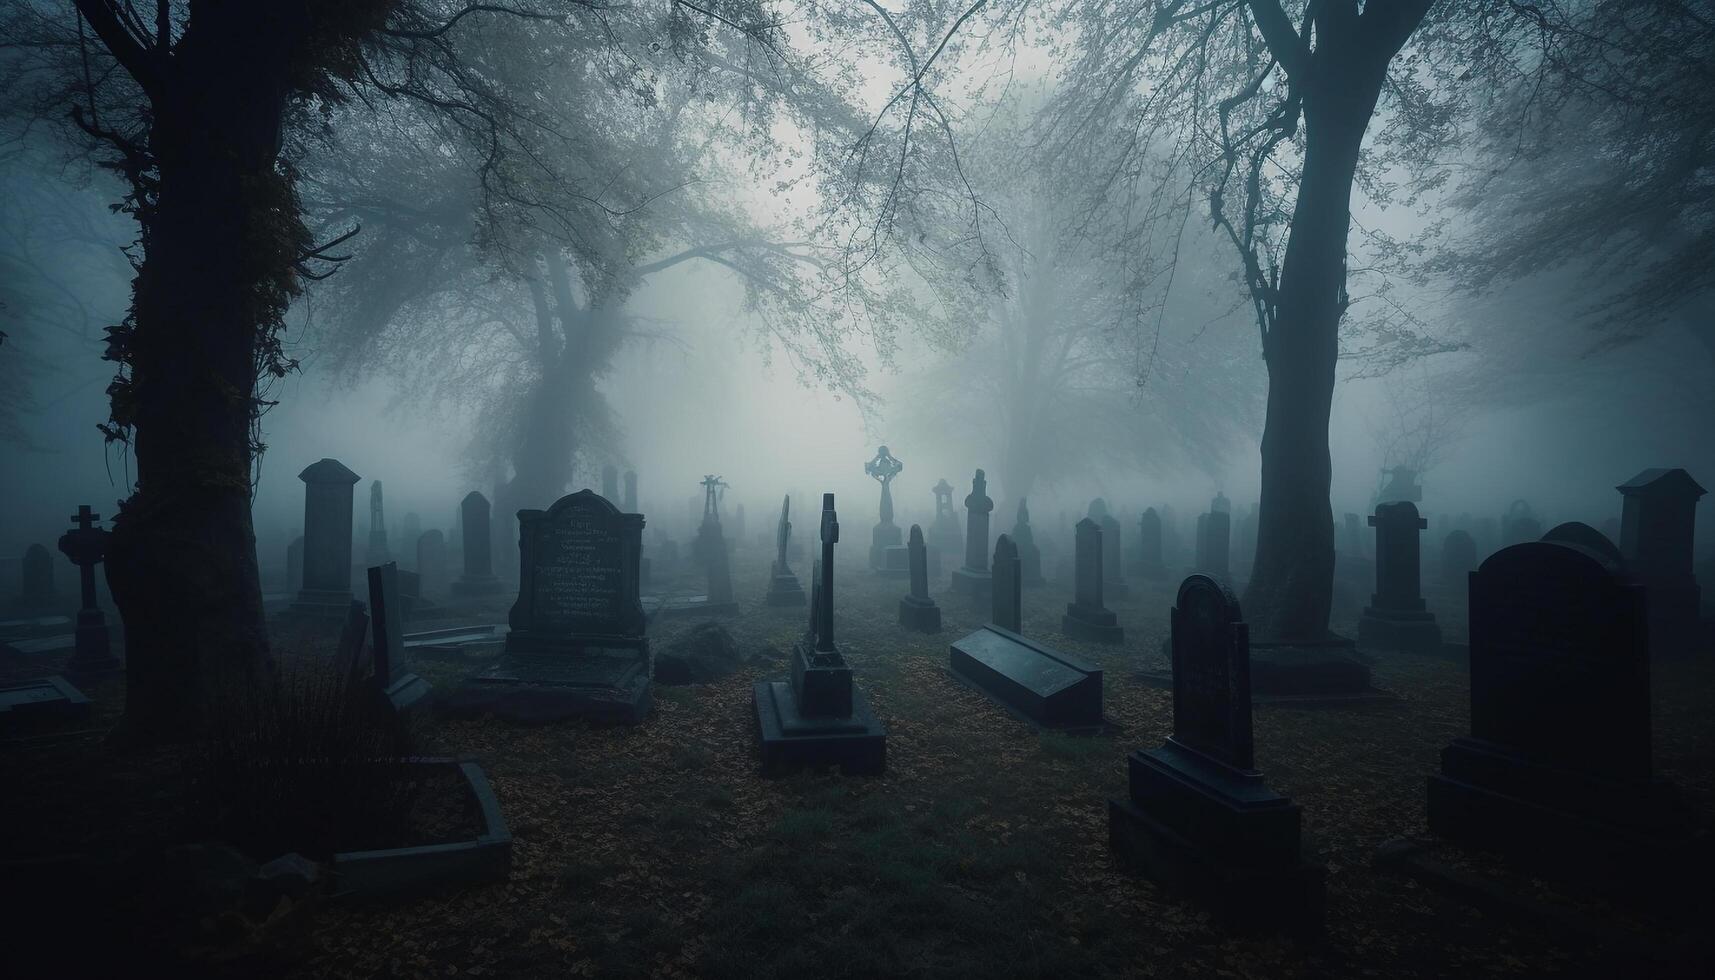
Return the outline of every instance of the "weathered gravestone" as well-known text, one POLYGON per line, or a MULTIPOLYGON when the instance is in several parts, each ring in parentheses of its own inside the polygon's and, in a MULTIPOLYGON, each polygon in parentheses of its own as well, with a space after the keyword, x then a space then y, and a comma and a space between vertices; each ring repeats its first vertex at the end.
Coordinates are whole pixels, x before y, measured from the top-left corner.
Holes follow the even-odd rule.
POLYGON ((39 544, 32 544, 25 551, 21 565, 21 587, 18 606, 24 611, 40 611, 54 606, 58 598, 54 582, 53 559, 47 548, 39 544))
POLYGON ((1102 528, 1103 574, 1104 597, 1126 598, 1129 594, 1129 587, 1122 574, 1122 529, 1119 520, 1110 513, 1099 520, 1102 528))
POLYGON ((658 606, 655 615, 669 617, 725 615, 735 613, 738 608, 732 589, 729 548, 719 515, 719 491, 727 485, 717 476, 709 475, 701 482, 705 489, 703 519, 692 545, 692 558, 700 564, 706 575, 706 592, 700 595, 676 595, 666 599, 658 606))
POLYGON ((932 489, 935 500, 935 516, 927 536, 927 544, 940 553, 950 556, 961 555, 964 548, 962 531, 952 503, 953 488, 943 477, 932 489))
POLYGON ((463 570, 460 578, 452 583, 451 592, 463 596, 472 596, 496 594, 504 590, 504 585, 494 573, 492 559, 491 506, 486 497, 478 491, 472 490, 463 500, 460 507, 463 547, 463 570))
POLYGON ((1160 749, 1133 752, 1128 760, 1129 796, 1108 802, 1110 847, 1163 885, 1189 895, 1209 907, 1217 920, 1237 931, 1284 929, 1313 932, 1321 928, 1325 896, 1324 867, 1302 855, 1300 807, 1270 789, 1254 767, 1248 633, 1236 597, 1212 578, 1193 574, 1182 583, 1170 613, 1174 732, 1160 749))
POLYGON ((1469 573, 1477 568, 1477 545, 1471 535, 1463 530, 1454 530, 1446 535, 1443 541, 1440 564, 1441 582, 1444 587, 1463 594, 1469 573))
POLYGON ((1021 584, 1028 587, 1040 586, 1046 583, 1042 573, 1042 553, 1035 541, 1026 499, 1021 498, 1015 523, 1011 537, 1018 550, 1021 562, 1021 584))
POLYGON ((965 499, 967 522, 965 537, 965 565, 952 573, 952 583, 955 590, 974 599, 985 600, 990 597, 991 575, 988 568, 989 550, 989 515, 995 505, 986 493, 986 477, 983 469, 977 469, 973 479, 972 491, 965 499))
POLYGON ((104 559, 110 532, 95 525, 100 519, 88 505, 80 505, 77 514, 71 518, 78 526, 64 535, 58 541, 59 550, 79 568, 81 605, 77 615, 74 652, 67 665, 69 671, 80 674, 119 669, 124 664, 112 651, 108 627, 104 613, 97 607, 95 566, 104 559))
POLYGON ((1624 498, 1619 545, 1630 572, 1640 580, 1647 591, 1652 651, 1659 655, 1673 656, 1696 653, 1707 644, 1709 635, 1700 622, 1701 591, 1693 572, 1693 549, 1697 500, 1707 492, 1683 469, 1648 469, 1617 488, 1624 498))
POLYGON ((371 485, 370 498, 370 514, 368 538, 365 559, 365 566, 376 566, 389 561, 390 557, 385 517, 382 481, 374 480, 371 485))
POLYGON ((429 683, 406 669, 402 607, 396 562, 389 562, 366 569, 373 637, 373 679, 376 689, 390 710, 397 716, 411 717, 428 708, 431 690, 429 683))
POLYGON ((1140 533, 1139 542, 1139 552, 1136 563, 1137 570, 1143 578, 1152 580, 1165 579, 1168 575, 1163 553, 1163 533, 1161 517, 1152 506, 1144 511, 1139 520, 1140 533))
POLYGON ((551 721, 575 717, 601 722, 638 723, 649 706, 648 642, 640 596, 639 566, 643 515, 622 513, 608 500, 586 489, 561 498, 549 510, 520 510, 520 590, 509 616, 510 629, 498 664, 473 678, 450 700, 449 707, 463 713, 491 713, 521 721, 551 721))
POLYGON ((1017 548, 1008 535, 1002 534, 997 540, 993 557, 991 580, 991 594, 992 600, 991 623, 1014 633, 1021 633, 1022 617, 1022 564, 1017 548))
POLYGON ((305 484, 304 550, 302 587, 288 613, 297 617, 336 620, 343 620, 353 598, 351 584, 353 487, 360 478, 337 460, 325 458, 304 469, 298 476, 305 484))
POLYGON ((1062 619, 1062 632, 1070 638, 1105 643, 1120 643, 1123 639, 1123 628, 1117 625, 1117 617, 1104 606, 1103 582, 1102 527, 1088 517, 1079 521, 1075 528, 1074 585, 1074 601, 1068 605, 1062 619))
POLYGON ((802 606, 805 601, 804 591, 790 567, 788 559, 788 546, 790 541, 792 525, 789 519, 790 511, 790 495, 783 497, 776 538, 777 552, 773 565, 766 602, 772 606, 802 606))
POLYGON ((1367 649, 1389 649, 1431 654, 1438 653, 1442 647, 1440 630, 1421 593, 1420 531, 1427 527, 1427 521, 1420 517, 1415 504, 1408 500, 1379 504, 1368 523, 1376 529, 1375 564, 1376 570, 1375 591, 1359 622, 1359 644, 1367 649))
POLYGON ((1572 543, 1541 541, 1510 546, 1489 557, 1470 578, 1470 736, 1459 738, 1442 751, 1440 772, 1428 780, 1428 820, 1434 834, 1495 852, 1539 870, 1662 891, 1676 881, 1700 880, 1694 868, 1709 853, 1701 819, 1678 790, 1652 775, 1650 662, 1645 591, 1607 555, 1572 543))
POLYGON ((995 545, 991 623, 950 646, 949 666, 954 675, 979 690, 1016 715, 1040 727, 1062 730, 1091 731, 1102 729, 1102 670, 1085 662, 1060 653, 1020 635, 1022 620, 1020 558, 1009 536, 1001 535, 995 545))
POLYGON ((287 591, 295 592, 303 587, 305 538, 301 535, 296 535, 289 543, 287 548, 286 563, 287 591))
POLYGON ((417 538, 416 547, 418 573, 421 577, 421 588, 424 595, 443 596, 448 587, 446 544, 442 533, 438 528, 423 533, 417 538))
POLYGON ((912 525, 907 544, 910 572, 910 592, 900 600, 898 619, 899 624, 905 628, 923 632, 938 632, 941 627, 941 612, 928 591, 929 573, 925 540, 920 525, 912 525))
POLYGON ((1224 580, 1230 575, 1229 559, 1230 553, 1230 513, 1223 511, 1212 511, 1198 516, 1198 525, 1196 559, 1196 571, 1224 580))
POLYGON ((793 646, 789 681, 759 681, 752 690, 760 740, 762 769, 765 775, 779 774, 799 766, 839 765, 848 774, 880 774, 885 766, 886 731, 853 683, 852 673, 836 646, 834 632, 834 554, 840 531, 832 493, 824 493, 820 532, 822 554, 814 582, 810 633, 793 646))

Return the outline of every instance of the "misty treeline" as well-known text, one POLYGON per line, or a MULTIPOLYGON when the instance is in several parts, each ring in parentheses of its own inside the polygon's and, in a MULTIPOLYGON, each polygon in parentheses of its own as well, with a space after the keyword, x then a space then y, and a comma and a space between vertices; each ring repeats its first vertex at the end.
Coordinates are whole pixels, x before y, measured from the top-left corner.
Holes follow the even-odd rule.
POLYGON ((130 729, 142 738, 181 737, 199 724, 199 679, 269 661, 249 508, 271 386, 311 350, 342 379, 389 375, 421 406, 478 418, 466 460, 504 512, 554 499, 584 458, 623 456, 623 432, 599 386, 627 345, 671 341, 675 327, 638 318, 631 301, 672 270, 706 265, 743 289, 735 331, 872 412, 881 398, 869 364, 901 372, 901 412, 940 419, 991 454, 998 490, 1015 499, 1097 464, 1147 473, 1199 469, 1261 429, 1261 527, 1244 609, 1259 637, 1315 639, 1327 631, 1333 569, 1329 421, 1336 381, 1345 376, 1413 371, 1376 439, 1399 463, 1444 452, 1462 407, 1508 396, 1507 374, 1551 349, 1568 365, 1598 361, 1653 331, 1684 330, 1715 355, 1709 293, 1712 16, 1710 3, 1288 0, 811 3, 750 0, 371 0, 222 3, 211 0, 16 0, 0 16, 0 83, 7 92, 0 194, 0 436, 21 449, 47 334, 105 329, 111 415, 100 427, 132 484, 115 524, 106 574, 127 630, 130 729), (86 297, 120 260, 100 200, 125 217, 132 300, 120 323, 92 325, 86 297), (1523 288, 1554 293, 1558 315, 1530 324, 1484 317, 1490 297, 1523 288))

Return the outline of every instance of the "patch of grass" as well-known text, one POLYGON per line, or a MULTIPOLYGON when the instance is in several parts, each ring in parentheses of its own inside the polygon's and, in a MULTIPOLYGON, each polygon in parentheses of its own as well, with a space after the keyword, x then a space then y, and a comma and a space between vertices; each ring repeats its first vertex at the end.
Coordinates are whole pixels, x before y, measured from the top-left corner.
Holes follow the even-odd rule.
POLYGON ((1114 748, 1109 740, 1101 737, 1081 737, 1052 732, 1044 732, 1039 737, 1039 748, 1046 755, 1059 759, 1075 762, 1080 762, 1110 756, 1114 748))
POLYGON ((729 809, 735 805, 735 797, 730 787, 723 785, 715 785, 707 788, 702 796, 703 803, 712 809, 723 810, 729 809))
POLYGON ((603 880, 621 871, 623 866, 617 862, 596 858, 574 858, 561 869, 557 877, 557 882, 561 890, 581 895, 600 885, 603 880))
POLYGON ((835 821, 832 813, 824 809, 809 809, 795 808, 785 812, 775 826, 773 834, 783 844, 789 847, 812 843, 831 837, 835 821))
POLYGON ((654 686, 653 695, 657 700, 683 705, 693 704, 697 698, 697 693, 694 685, 658 685, 654 686))
POLYGON ((669 751, 668 762, 671 767, 680 771, 699 771, 707 768, 715 762, 714 754, 701 745, 693 743, 681 743, 673 746, 669 751))

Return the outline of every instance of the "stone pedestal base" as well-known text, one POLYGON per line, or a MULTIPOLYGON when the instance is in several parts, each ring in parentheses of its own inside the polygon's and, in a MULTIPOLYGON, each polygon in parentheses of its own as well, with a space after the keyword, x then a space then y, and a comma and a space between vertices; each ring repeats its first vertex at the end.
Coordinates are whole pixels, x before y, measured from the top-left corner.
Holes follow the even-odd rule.
POLYGON ((498 594, 508 591, 507 586, 497 577, 491 575, 484 577, 472 578, 463 576, 451 583, 450 591, 453 595, 462 596, 480 596, 498 594))
POLYGON ((1397 610, 1373 606, 1365 607, 1360 623, 1358 643, 1366 650, 1400 650, 1433 655, 1439 652, 1441 644, 1441 633, 1433 614, 1427 611, 1397 610))
POLYGON ((847 775, 877 775, 885 769, 885 730, 852 682, 851 672, 837 652, 819 652, 801 642, 793 648, 791 681, 757 682, 752 691, 761 749, 761 767, 764 775, 779 775, 801 766, 839 765, 847 775))
POLYGON ((1295 701, 1307 703, 1394 700, 1393 696, 1372 687, 1370 667, 1357 659, 1355 646, 1350 639, 1330 633, 1323 640, 1304 642, 1251 641, 1251 674, 1253 701, 1295 701))
POLYGON ((112 653, 110 632, 103 613, 98 610, 81 610, 77 616, 73 654, 66 666, 67 671, 76 674, 88 674, 123 669, 123 661, 112 653))
POLYGON ((941 628, 941 611, 932 599, 917 599, 909 595, 900 600, 898 618, 899 625, 908 629, 928 633, 939 632, 941 628))
POLYGON ((1085 641, 1117 644, 1123 642, 1123 628, 1117 625, 1117 617, 1105 608, 1090 609, 1071 602, 1067 607, 1062 619, 1062 632, 1069 637, 1085 641))
POLYGON ((1236 932, 1289 931, 1312 934, 1321 930, 1325 903, 1325 868, 1301 853, 1299 807, 1267 788, 1259 773, 1229 769, 1170 742, 1159 750, 1133 753, 1128 760, 1129 798, 1109 801, 1109 836, 1112 849, 1158 882, 1207 906, 1217 921, 1236 932))
POLYGON ((806 595, 795 575, 789 574, 782 575, 777 574, 771 577, 770 584, 766 597, 766 604, 770 606, 803 606, 806 601, 806 595))
POLYGON ((886 552, 891 548, 902 546, 902 530, 896 525, 890 524, 877 524, 872 530, 872 543, 869 554, 869 565, 872 570, 881 571, 887 569, 886 552))
POLYGON ((638 645, 612 646, 593 645, 552 649, 515 633, 508 636, 506 649, 495 666, 471 678, 442 704, 443 710, 456 716, 479 716, 488 714, 521 724, 539 724, 572 719, 611 724, 638 724, 646 716, 650 702, 647 640, 638 645))
POLYGON ((1661 894, 1674 885, 1705 887, 1715 850, 1694 806, 1674 785, 1661 780, 1624 783, 1539 765, 1494 744, 1471 738, 1458 738, 1442 752, 1442 772, 1428 777, 1428 826, 1434 834, 1467 846, 1498 852, 1516 864, 1549 877, 1581 879, 1617 891, 1661 894))
POLYGON ((992 573, 986 570, 978 571, 962 567, 952 571, 952 589, 957 593, 977 600, 988 601, 992 595, 992 573))

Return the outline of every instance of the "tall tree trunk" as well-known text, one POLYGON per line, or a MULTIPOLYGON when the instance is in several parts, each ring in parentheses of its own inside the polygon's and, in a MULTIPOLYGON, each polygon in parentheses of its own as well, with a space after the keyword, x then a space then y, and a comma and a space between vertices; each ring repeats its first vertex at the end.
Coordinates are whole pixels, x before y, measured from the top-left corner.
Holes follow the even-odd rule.
POLYGON ((1329 424, 1338 350, 1338 327, 1346 305, 1346 265, 1351 193, 1361 141, 1379 92, 1379 72, 1372 86, 1365 73, 1344 73, 1329 79, 1305 100, 1306 154, 1279 285, 1278 306, 1265 351, 1269 380, 1266 423, 1261 445, 1261 486, 1257 549, 1243 604, 1254 636, 1277 641, 1319 640, 1328 633, 1334 563, 1329 424))
POLYGON ((188 25, 154 104, 150 144, 160 175, 155 204, 144 220, 145 250, 136 281, 133 329, 128 341, 131 377, 111 388, 115 420, 130 424, 136 483, 117 514, 106 562, 107 580, 124 624, 128 663, 126 732, 146 741, 181 740, 198 732, 210 690, 252 676, 268 661, 268 650, 251 515, 253 443, 260 325, 285 304, 300 231, 290 183, 275 167, 286 92, 282 67, 241 43, 243 10, 234 7, 221 22, 188 25))

